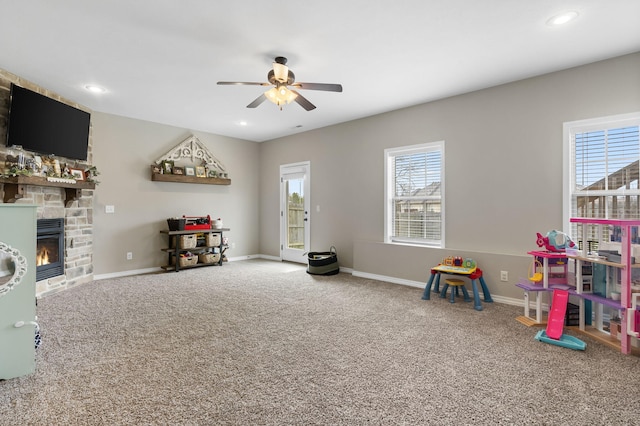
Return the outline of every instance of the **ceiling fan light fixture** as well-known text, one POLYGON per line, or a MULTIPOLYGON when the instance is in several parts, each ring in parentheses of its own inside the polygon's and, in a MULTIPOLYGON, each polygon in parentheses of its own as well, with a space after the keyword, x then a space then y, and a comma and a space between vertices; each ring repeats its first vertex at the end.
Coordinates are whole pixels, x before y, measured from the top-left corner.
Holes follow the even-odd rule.
POLYGON ((278 106, 282 107, 282 106, 290 103, 295 100, 297 96, 294 92, 290 90, 285 86, 280 86, 272 88, 265 93, 266 98, 270 101, 278 106))
POLYGON ((342 92, 342 85, 338 84, 312 83, 295 83, 295 74, 286 66, 287 60, 285 57, 278 56, 273 63, 272 69, 268 71, 267 76, 268 83, 252 82, 217 81, 217 85, 237 85, 266 86, 273 85, 273 87, 262 94, 248 105, 247 108, 255 108, 262 104, 267 99, 271 102, 279 106, 282 111, 283 106, 294 101, 307 111, 313 110, 317 107, 302 95, 297 90, 313 90, 333 92, 342 92), (290 90, 288 86, 293 86, 296 90, 290 90))
POLYGON ((280 82, 285 83, 287 82, 288 78, 289 71, 287 66, 283 64, 277 62, 273 62, 273 67, 275 79, 280 82))

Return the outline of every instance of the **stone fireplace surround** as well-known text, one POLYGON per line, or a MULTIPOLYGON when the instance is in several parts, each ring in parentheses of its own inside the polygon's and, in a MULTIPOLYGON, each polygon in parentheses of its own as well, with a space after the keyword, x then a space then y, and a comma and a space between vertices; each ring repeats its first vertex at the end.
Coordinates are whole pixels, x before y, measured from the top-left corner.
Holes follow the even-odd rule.
MULTIPOLYGON (((33 185, 27 185, 22 198, 18 199, 15 203, 37 205, 37 219, 64 218, 65 259, 65 274, 36 282, 36 296, 38 297, 64 290, 73 286, 93 281, 93 189, 81 189, 76 200, 66 200, 65 188, 33 185)), ((53 93, 48 91, 1 69, 0 71, 0 171, 4 171, 4 163, 8 148, 5 146, 11 82, 17 84, 73 106, 90 112, 87 108, 68 101, 53 93)), ((90 133, 88 162, 73 162, 81 168, 88 168, 92 160, 92 138, 90 133)), ((0 191, 3 195, 0 199, 0 204, 4 197, 4 185, 0 183, 0 191)))

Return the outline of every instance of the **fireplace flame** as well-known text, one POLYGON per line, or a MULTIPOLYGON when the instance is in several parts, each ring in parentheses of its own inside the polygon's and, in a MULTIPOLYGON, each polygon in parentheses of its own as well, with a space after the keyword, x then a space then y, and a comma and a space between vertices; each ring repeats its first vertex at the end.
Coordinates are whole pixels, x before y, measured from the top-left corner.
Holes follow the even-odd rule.
POLYGON ((49 256, 49 250, 45 247, 41 247, 37 254, 36 259, 36 266, 40 266, 49 264, 50 263, 49 256))

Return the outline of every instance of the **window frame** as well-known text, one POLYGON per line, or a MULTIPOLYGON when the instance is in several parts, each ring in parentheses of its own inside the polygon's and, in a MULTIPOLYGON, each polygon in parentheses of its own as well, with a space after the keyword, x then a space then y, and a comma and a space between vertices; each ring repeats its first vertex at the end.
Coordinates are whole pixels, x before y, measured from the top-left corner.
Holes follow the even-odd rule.
MULTIPOLYGON (((563 230, 571 236, 572 226, 570 219, 573 215, 573 199, 575 194, 576 180, 575 172, 576 168, 575 149, 575 135, 581 133, 601 131, 606 131, 619 128, 635 126, 640 126, 640 110, 636 112, 568 122, 563 123, 563 230)), ((624 195, 625 191, 615 190, 604 190, 595 195, 607 194, 605 196, 624 195)), ((640 193, 640 189, 635 191, 640 193)))
MULTIPOLYGON (((384 229, 384 243, 417 245, 426 247, 445 248, 445 140, 440 141, 390 148, 384 150, 384 229), (394 226, 393 227, 395 189, 394 191, 395 176, 392 169, 393 159, 398 156, 420 153, 434 152, 435 151, 440 152, 440 194, 439 198, 440 202, 440 240, 430 240, 419 238, 397 237, 393 236, 394 226)), ((425 199, 434 197, 424 196, 425 199)))

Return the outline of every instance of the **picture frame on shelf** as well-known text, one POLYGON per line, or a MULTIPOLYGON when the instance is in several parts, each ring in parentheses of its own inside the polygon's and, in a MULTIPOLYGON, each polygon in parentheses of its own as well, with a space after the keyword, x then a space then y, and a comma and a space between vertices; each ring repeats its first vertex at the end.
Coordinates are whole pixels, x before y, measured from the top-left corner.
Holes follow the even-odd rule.
POLYGON ((169 160, 163 160, 161 163, 162 170, 164 174, 172 174, 173 172, 174 162, 169 160))
POLYGON ((180 166, 174 166, 172 170, 174 175, 185 175, 185 168, 180 166))
POLYGON ((184 167, 185 176, 195 176, 195 168, 192 166, 188 166, 184 167))
POLYGON ((83 170, 75 168, 69 168, 69 171, 70 173, 76 181, 84 181, 85 179, 85 174, 83 170))
POLYGON ((204 166, 196 166, 195 170, 197 178, 198 177, 206 177, 206 170, 204 166))

